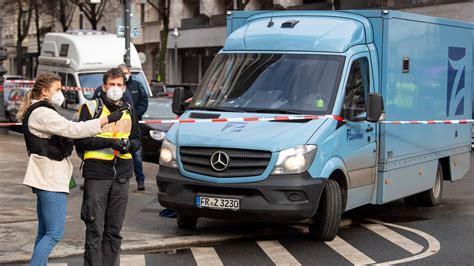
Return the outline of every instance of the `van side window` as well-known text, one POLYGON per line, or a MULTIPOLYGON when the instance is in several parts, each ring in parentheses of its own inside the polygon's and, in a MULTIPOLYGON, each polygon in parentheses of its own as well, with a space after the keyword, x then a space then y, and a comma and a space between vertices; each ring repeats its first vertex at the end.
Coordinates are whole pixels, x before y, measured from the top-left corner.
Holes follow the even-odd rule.
POLYGON ((63 87, 65 83, 66 85, 66 73, 59 72, 57 73, 61 79, 61 84, 63 87))
POLYGON ((354 110, 354 116, 357 116, 365 112, 365 106, 366 98, 370 88, 369 81, 368 62, 367 58, 361 58, 353 62, 349 75, 346 86, 346 91, 344 99, 344 108, 349 108, 354 110))
POLYGON ((67 86, 76 87, 76 82, 74 76, 72 74, 68 74, 67 77, 66 87, 67 86))

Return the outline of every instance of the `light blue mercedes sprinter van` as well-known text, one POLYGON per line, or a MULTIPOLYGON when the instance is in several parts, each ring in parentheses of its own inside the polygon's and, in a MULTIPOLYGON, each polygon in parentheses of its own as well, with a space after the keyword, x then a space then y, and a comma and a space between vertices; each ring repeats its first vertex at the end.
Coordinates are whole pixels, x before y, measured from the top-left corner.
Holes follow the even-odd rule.
POLYGON ((473 82, 473 24, 388 10, 365 11, 321 11, 229 12, 227 20, 227 40, 207 71, 191 103, 187 106, 182 91, 176 90, 172 108, 185 119, 252 117, 271 117, 292 114, 341 116, 344 120, 325 119, 255 122, 203 123, 174 124, 167 134, 161 150, 159 172, 156 177, 160 205, 177 211, 179 228, 194 228, 199 217, 287 223, 308 222, 311 237, 318 240, 331 240, 337 235, 342 212, 367 204, 381 204, 404 198, 417 201, 419 205, 436 206, 441 200, 444 181, 457 181, 470 170, 471 125, 411 125, 383 124, 379 121, 469 119, 471 115, 471 89, 473 82))

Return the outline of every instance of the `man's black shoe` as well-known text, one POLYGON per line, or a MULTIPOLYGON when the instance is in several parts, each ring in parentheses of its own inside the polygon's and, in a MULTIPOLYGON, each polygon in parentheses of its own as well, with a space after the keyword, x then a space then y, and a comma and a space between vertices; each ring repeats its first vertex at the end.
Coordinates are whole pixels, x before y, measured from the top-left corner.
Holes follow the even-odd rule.
POLYGON ((145 189, 144 183, 140 183, 142 182, 138 183, 137 187, 138 185, 138 191, 144 191, 145 189))

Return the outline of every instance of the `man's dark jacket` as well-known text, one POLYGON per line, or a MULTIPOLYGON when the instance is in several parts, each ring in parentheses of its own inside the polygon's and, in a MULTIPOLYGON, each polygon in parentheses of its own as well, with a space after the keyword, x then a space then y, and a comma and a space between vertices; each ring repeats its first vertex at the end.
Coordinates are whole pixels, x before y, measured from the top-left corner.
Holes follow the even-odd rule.
MULTIPOLYGON (((96 179, 121 179, 133 177, 133 159, 126 160, 117 157, 110 161, 104 160, 90 159, 84 160, 83 173, 83 178, 96 179)), ((82 153, 87 150, 98 150, 106 148, 110 148, 105 140, 99 137, 91 137, 75 140, 75 143, 78 153, 82 153)), ((136 152, 140 147, 140 129, 138 119, 132 107, 131 110, 132 123, 131 132, 129 138, 131 145, 130 153, 136 152)), ((111 113, 114 112, 124 105, 129 105, 125 102, 118 106, 111 104, 106 98, 104 93, 100 97, 111 113)), ((92 119, 88 109, 84 107, 80 111, 79 121, 86 121, 92 119)))

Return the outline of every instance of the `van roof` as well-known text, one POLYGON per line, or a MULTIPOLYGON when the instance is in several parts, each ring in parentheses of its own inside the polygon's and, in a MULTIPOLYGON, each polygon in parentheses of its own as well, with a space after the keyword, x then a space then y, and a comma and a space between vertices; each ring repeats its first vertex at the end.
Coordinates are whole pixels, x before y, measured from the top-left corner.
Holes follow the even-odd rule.
POLYGON ((330 52, 342 53, 347 50, 350 46, 372 42, 372 29, 367 18, 359 15, 339 12, 291 11, 280 11, 276 12, 266 12, 258 13, 247 18, 244 24, 229 35, 222 50, 227 51, 243 50, 264 51, 307 51, 330 52))
MULTIPOLYGON (((64 33, 48 33, 45 37, 39 59, 40 65, 50 65, 70 68, 75 71, 101 71, 115 67, 122 63, 125 49, 125 39, 116 37, 116 35, 100 31, 72 31, 64 33)), ((132 43, 131 48, 131 64, 133 70, 141 70, 142 68, 137 51, 132 43)))

